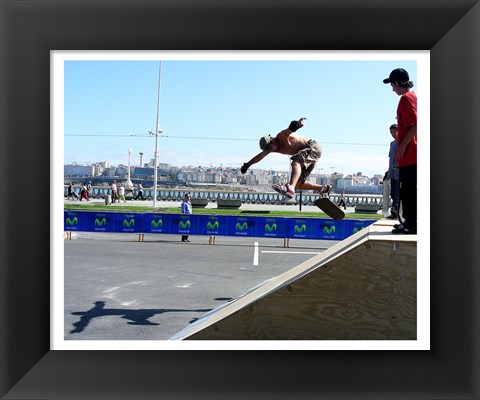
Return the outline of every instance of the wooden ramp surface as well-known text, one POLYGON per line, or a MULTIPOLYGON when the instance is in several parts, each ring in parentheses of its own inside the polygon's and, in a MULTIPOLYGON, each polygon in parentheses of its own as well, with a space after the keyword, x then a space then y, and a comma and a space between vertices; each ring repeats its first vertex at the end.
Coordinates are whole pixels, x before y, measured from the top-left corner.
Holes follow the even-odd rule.
POLYGON ((346 239, 318 255, 282 274, 263 283, 237 298, 217 308, 175 335, 169 340, 377 340, 416 340, 417 235, 391 235, 393 221, 381 220, 346 239))

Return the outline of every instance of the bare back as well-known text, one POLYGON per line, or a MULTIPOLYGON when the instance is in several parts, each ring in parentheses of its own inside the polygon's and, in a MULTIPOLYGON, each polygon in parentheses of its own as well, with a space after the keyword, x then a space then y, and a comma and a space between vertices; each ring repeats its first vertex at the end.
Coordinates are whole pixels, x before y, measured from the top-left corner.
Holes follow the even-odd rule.
POLYGON ((307 147, 308 138, 302 135, 295 133, 288 129, 286 129, 279 133, 275 138, 276 143, 277 145, 274 151, 283 154, 292 155, 296 154, 301 150, 307 147))

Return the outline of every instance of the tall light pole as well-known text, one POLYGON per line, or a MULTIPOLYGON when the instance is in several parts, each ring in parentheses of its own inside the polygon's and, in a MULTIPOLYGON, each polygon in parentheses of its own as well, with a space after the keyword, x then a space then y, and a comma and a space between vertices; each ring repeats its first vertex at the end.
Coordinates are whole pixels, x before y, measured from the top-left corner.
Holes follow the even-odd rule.
POLYGON ((160 127, 159 121, 160 115, 160 97, 161 81, 162 61, 160 61, 159 66, 158 92, 157 99, 157 112, 156 121, 155 142, 154 165, 154 190, 153 207, 156 207, 157 193, 157 183, 158 173, 157 169, 158 161, 158 137, 159 133, 163 132, 160 127))
POLYGON ((131 181, 130 168, 131 163, 130 162, 131 158, 131 154, 133 150, 130 148, 128 148, 128 178, 126 184, 126 189, 132 189, 133 187, 133 185, 131 181))

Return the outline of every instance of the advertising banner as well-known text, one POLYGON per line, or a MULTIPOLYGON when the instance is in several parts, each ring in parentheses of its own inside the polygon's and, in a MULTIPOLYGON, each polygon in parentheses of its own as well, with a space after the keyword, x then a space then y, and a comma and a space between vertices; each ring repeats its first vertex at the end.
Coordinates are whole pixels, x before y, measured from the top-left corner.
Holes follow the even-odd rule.
POLYGON ((223 236, 228 235, 227 228, 227 220, 224 216, 220 216, 214 215, 212 216, 208 215, 199 216, 199 221, 198 223, 199 229, 198 233, 203 235, 218 236, 223 236))
POLYGON ((64 231, 83 231, 87 230, 85 224, 86 224, 84 212, 73 211, 65 210, 64 213, 64 231))
POLYGON ((86 230, 96 232, 115 232, 115 213, 105 212, 85 212, 86 218, 86 230))
POLYGON ((326 219, 319 219, 317 223, 317 229, 318 227, 317 235, 319 239, 332 240, 341 240, 345 238, 344 234, 345 232, 345 221, 338 221, 326 219))
POLYGON ((225 236, 280 238, 342 240, 366 227, 375 221, 369 220, 344 220, 338 221, 330 219, 244 216, 231 216, 187 214, 133 213, 70 211, 64 210, 64 231, 114 232, 135 233, 161 233, 165 234, 225 236))
POLYGON ((171 233, 171 219, 169 214, 146 213, 148 214, 143 214, 143 233, 171 233))
POLYGON ((285 238, 287 233, 286 225, 288 220, 285 218, 272 218, 258 217, 256 225, 256 232, 255 236, 260 237, 285 238))
POLYGON ((294 218, 296 219, 289 219, 288 232, 287 238, 291 238, 312 239, 317 237, 317 233, 316 224, 317 220, 313 219, 300 219, 294 218))
POLYGON ((228 228, 227 229, 229 236, 243 236, 254 237, 256 234, 256 217, 238 216, 232 216, 227 218, 227 224, 228 228))
POLYGON ((186 214, 171 214, 171 218, 170 233, 175 234, 187 235, 194 234, 198 234, 198 215, 186 214))
POLYGON ((141 232, 143 231, 143 218, 144 214, 134 213, 116 213, 114 218, 115 228, 115 232, 122 232, 126 233, 141 232))
POLYGON ((372 221, 366 220, 347 220, 348 224, 346 226, 345 233, 346 237, 350 236, 354 234, 363 229, 372 223, 372 221))

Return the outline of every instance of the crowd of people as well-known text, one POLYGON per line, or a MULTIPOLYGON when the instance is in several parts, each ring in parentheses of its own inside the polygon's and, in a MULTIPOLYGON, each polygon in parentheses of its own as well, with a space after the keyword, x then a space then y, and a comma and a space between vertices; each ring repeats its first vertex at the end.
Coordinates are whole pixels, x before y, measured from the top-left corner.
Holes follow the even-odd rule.
POLYGON ((81 202, 84 198, 88 202, 92 194, 92 182, 90 181, 87 183, 83 183, 80 190, 80 194, 77 194, 73 187, 72 182, 69 182, 69 185, 67 191, 67 199, 77 199, 81 202))
MULTIPOLYGON (((72 182, 69 182, 67 193, 67 200, 76 199, 80 201, 84 200, 89 201, 92 196, 93 192, 92 187, 92 182, 90 181, 82 184, 79 193, 76 192, 73 186, 72 182)), ((110 185, 110 190, 109 194, 111 197, 111 202, 114 203, 123 201, 125 203, 127 202, 125 197, 126 193, 125 185, 121 184, 117 187, 117 183, 114 179, 110 185)), ((141 183, 138 183, 137 188, 137 194, 132 198, 135 200, 146 200, 146 197, 144 195, 144 189, 141 183)))

